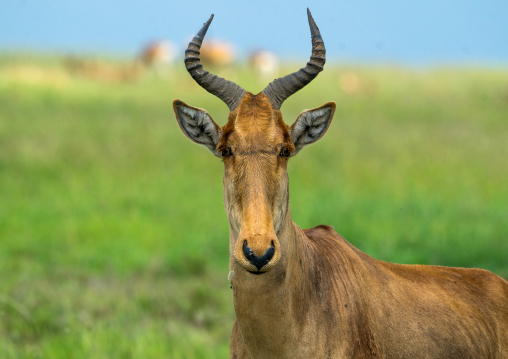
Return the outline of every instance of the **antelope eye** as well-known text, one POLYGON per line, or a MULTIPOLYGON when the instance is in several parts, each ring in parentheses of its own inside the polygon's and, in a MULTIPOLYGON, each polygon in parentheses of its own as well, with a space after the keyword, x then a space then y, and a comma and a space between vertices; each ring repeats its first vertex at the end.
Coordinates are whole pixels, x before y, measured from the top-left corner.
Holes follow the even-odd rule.
POLYGON ((228 147, 226 148, 224 148, 221 152, 221 156, 223 157, 227 157, 231 155, 232 155, 231 149, 228 147))
POLYGON ((289 157, 290 155, 290 153, 288 149, 284 147, 283 147, 280 152, 279 156, 284 157, 289 157))

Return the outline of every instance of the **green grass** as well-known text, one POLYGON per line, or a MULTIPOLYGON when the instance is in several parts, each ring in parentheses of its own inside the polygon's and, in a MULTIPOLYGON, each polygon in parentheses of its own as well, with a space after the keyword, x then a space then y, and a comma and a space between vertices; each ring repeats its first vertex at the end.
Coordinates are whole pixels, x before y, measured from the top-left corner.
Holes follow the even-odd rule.
MULTIPOLYGON (((228 281, 228 227, 222 204, 222 164, 205 149, 192 143, 180 132, 171 110, 174 97, 209 111, 217 122, 224 125, 228 107, 193 83, 180 67, 162 77, 150 72, 127 84, 69 75, 56 59, 24 57, 0 58, 0 358, 227 358, 234 314, 228 281)), ((332 99, 339 106, 327 136, 290 161, 291 204, 294 221, 304 228, 328 223, 357 247, 377 258, 393 262, 483 267, 508 278, 508 74, 507 70, 441 69, 422 71, 387 68, 360 68, 332 65, 306 88, 287 100, 282 109, 286 122, 292 123, 303 109, 317 107, 332 99), (357 88, 348 90, 343 81, 355 77, 357 88)), ((217 72, 252 91, 261 91, 267 82, 258 80, 244 67, 217 72)))

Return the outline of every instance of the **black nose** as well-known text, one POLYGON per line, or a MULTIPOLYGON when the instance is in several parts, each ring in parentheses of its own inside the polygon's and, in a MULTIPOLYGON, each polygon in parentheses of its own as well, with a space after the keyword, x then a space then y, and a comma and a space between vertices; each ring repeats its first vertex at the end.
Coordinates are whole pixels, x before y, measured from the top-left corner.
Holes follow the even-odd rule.
POLYGON ((255 266, 258 270, 258 271, 264 266, 273 258, 275 251, 274 244, 272 240, 271 245, 268 250, 266 250, 265 254, 260 257, 256 256, 251 248, 247 245, 247 241, 245 240, 244 239, 243 246, 243 252, 245 256, 249 261, 251 264, 255 266))

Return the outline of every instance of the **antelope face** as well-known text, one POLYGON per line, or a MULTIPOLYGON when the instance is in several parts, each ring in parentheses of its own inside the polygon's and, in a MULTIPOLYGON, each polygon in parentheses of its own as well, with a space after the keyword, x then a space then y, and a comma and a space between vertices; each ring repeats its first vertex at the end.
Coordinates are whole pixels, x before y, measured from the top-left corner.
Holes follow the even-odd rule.
POLYGON ((203 27, 190 44, 186 52, 186 65, 193 78, 205 89, 221 98, 231 110, 226 126, 219 127, 205 110, 189 106, 178 100, 174 100, 174 110, 181 129, 192 141, 204 145, 215 155, 224 161, 224 203, 233 236, 230 242, 230 251, 235 260, 246 270, 255 274, 265 273, 274 267, 282 256, 285 244, 281 243, 279 235, 283 228, 285 221, 289 221, 289 187, 287 171, 287 161, 306 145, 315 142, 325 134, 335 111, 335 103, 330 102, 316 109, 303 111, 291 127, 284 123, 279 108, 284 100, 312 80, 324 65, 324 44, 309 11, 309 21, 313 38, 313 55, 306 68, 269 84, 258 96, 245 91, 240 86, 204 71, 199 61, 199 49, 212 17, 203 27))
POLYGON ((295 149, 290 137, 287 126, 283 123, 279 111, 273 110, 269 99, 263 94, 256 96, 247 93, 239 106, 237 114, 224 128, 222 137, 217 145, 217 153, 222 157, 224 164, 224 202, 231 229, 237 238, 232 247, 234 257, 242 267, 254 273, 265 272, 274 266, 279 260, 281 253, 278 235, 288 210, 289 200, 289 188, 287 172, 287 164, 289 156, 295 149))
POLYGON ((255 96, 250 93, 246 93, 235 111, 231 113, 227 124, 220 128, 206 111, 189 106, 178 100, 174 100, 174 110, 182 131, 192 140, 209 148, 211 152, 222 159, 224 164, 224 204, 232 232, 236 238, 231 244, 231 250, 235 258, 243 268, 253 273, 264 273, 276 265, 282 255, 281 244, 278 236, 289 210, 289 185, 287 171, 288 160, 306 145, 314 142, 323 136, 329 125, 335 110, 335 103, 331 102, 319 108, 302 112, 294 124, 290 127, 283 122, 280 111, 273 108, 267 96, 261 93, 255 96))

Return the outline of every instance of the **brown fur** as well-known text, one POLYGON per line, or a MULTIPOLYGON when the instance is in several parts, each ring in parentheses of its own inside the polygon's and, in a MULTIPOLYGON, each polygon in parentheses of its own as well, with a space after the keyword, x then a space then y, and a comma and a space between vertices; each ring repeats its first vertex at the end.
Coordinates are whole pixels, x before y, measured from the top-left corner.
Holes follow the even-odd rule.
POLYGON ((224 158, 224 203, 230 226, 230 269, 234 271, 232 286, 236 316, 231 339, 231 358, 477 358, 508 358, 508 282, 486 270, 393 264, 377 260, 358 250, 327 225, 303 231, 292 222, 289 206, 288 158, 277 155, 283 145, 294 151, 288 130, 279 111, 272 108, 265 96, 247 93, 237 109, 230 114, 227 124, 221 130, 222 136, 217 149, 231 148, 233 155, 224 158), (263 268, 264 274, 252 275, 255 270, 243 256, 242 244, 245 240, 260 257, 269 247, 271 242, 275 243, 275 257, 263 268))

